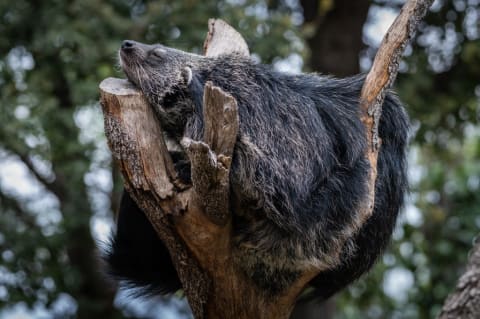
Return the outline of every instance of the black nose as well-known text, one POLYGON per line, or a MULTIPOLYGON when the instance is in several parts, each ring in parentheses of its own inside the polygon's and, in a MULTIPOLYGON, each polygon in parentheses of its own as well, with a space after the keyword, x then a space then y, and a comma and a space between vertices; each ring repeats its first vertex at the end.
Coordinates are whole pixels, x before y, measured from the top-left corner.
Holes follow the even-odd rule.
POLYGON ((134 48, 135 44, 135 42, 131 40, 125 40, 122 42, 121 49, 124 51, 128 51, 134 48))

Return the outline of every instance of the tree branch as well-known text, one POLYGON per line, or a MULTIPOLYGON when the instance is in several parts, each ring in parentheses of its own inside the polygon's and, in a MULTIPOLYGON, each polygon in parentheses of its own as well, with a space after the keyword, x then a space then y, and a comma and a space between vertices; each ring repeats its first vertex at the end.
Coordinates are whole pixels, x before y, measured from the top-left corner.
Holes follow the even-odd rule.
POLYGON ((374 207, 375 193, 375 183, 377 175, 377 162, 380 145, 380 140, 378 136, 378 127, 381 114, 381 109, 386 94, 396 78, 398 72, 399 62, 406 46, 414 36, 420 22, 433 2, 433 0, 408 0, 384 37, 375 58, 371 69, 367 75, 360 97, 361 119, 365 126, 368 145, 366 155, 370 165, 367 200, 362 204, 353 227, 358 230, 371 215, 374 207))
POLYGON ((17 199, 7 194, 0 190, 0 205, 5 208, 10 207, 14 213, 16 217, 24 223, 31 229, 37 229, 38 227, 34 217, 25 210, 22 206, 17 199))
POLYGON ((172 221, 167 215, 178 215, 186 210, 190 190, 175 194, 177 189, 175 185, 176 173, 164 141, 162 131, 154 113, 141 93, 125 80, 108 78, 100 84, 102 96, 101 101, 105 122, 105 131, 112 154, 120 168, 125 180, 125 186, 131 195, 146 214, 158 234, 169 250, 174 264, 195 317, 203 318, 207 292, 210 285, 209 280, 200 268, 183 241, 175 230, 172 221), (137 129, 138 123, 142 123, 141 129, 137 129))
POLYGON ((184 137, 182 144, 187 151, 192 167, 193 194, 195 202, 199 203, 206 214, 212 222, 220 226, 225 225, 230 218, 229 211, 229 172, 234 148, 237 137, 239 124, 237 102, 231 95, 224 92, 209 81, 205 86, 205 90, 203 102, 205 106, 203 114, 205 121, 204 142, 196 142, 184 137))
POLYGON ((376 55, 371 69, 368 73, 361 92, 360 103, 361 120, 365 127, 367 146, 365 156, 370 166, 367 184, 367 196, 360 204, 357 212, 351 223, 343 232, 343 237, 331 245, 335 245, 336 256, 330 256, 339 262, 342 251, 346 241, 359 231, 372 215, 375 201, 375 186, 377 174, 377 162, 380 145, 380 140, 378 136, 378 128, 381 111, 385 96, 395 79, 398 72, 399 61, 406 46, 416 32, 419 23, 425 15, 433 0, 408 0, 384 37, 379 49, 376 55))
POLYGON ((38 171, 33 162, 28 155, 22 152, 15 147, 8 145, 3 145, 6 151, 18 157, 28 170, 47 190, 51 192, 55 195, 60 198, 62 195, 62 188, 54 181, 56 180, 51 181, 46 177, 38 171))
POLYGON ((440 314, 437 318, 440 319, 472 319, 480 317, 480 241, 474 245, 466 270, 459 279, 455 289, 446 300, 440 314))

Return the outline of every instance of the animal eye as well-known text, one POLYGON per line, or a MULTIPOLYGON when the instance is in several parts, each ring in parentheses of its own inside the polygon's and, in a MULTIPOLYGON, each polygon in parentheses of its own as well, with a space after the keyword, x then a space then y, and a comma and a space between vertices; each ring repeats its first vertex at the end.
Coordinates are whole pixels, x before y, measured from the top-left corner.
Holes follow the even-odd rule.
POLYGON ((152 54, 158 57, 164 57, 166 53, 166 50, 161 48, 155 48, 152 52, 152 54))

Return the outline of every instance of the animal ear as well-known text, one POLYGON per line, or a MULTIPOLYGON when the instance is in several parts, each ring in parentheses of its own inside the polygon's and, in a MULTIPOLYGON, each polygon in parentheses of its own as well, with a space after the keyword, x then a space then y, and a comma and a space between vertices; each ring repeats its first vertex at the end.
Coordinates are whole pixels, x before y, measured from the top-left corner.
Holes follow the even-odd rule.
POLYGON ((182 71, 182 76, 187 86, 190 85, 191 82, 193 77, 193 73, 191 68, 189 67, 185 67, 182 71))

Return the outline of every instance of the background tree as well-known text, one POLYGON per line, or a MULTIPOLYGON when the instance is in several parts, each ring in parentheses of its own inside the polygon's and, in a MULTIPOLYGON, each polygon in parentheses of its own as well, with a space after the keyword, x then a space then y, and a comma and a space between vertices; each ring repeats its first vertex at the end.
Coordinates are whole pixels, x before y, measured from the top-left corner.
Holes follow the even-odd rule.
MULTIPOLYGON (((379 13, 392 17, 403 2, 398 0, 352 1, 331 0, 295 1, 112 1, 35 1, 18 0, 0 2, 0 197, 0 310, 24 301, 31 308, 47 308, 51 317, 63 317, 76 312, 78 318, 112 318, 124 316, 111 305, 115 292, 100 281, 94 257, 96 253, 92 233, 109 220, 116 207, 120 182, 117 174, 111 175, 110 159, 105 145, 98 106, 98 83, 105 77, 120 74, 114 70, 116 51, 122 39, 131 38, 147 42, 159 42, 182 49, 200 52, 208 17, 222 17, 243 34, 256 58, 279 67, 301 64, 302 56, 306 57, 304 69, 340 75, 352 74, 367 69, 377 45, 368 32, 372 25, 380 25, 379 13), (325 58, 310 61, 307 56, 325 58)), ((479 131, 480 101, 480 0, 438 0, 435 4, 416 40, 403 62, 396 87, 414 123, 414 134, 411 149, 411 194, 391 248, 370 274, 335 298, 337 318, 433 318, 463 269, 472 243, 480 228, 480 135, 479 131)))

